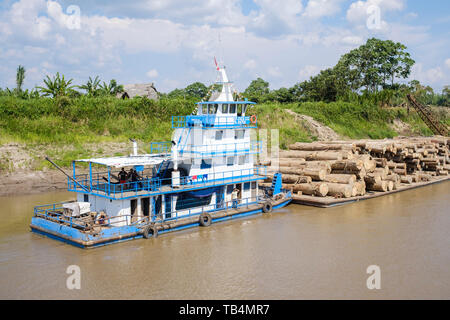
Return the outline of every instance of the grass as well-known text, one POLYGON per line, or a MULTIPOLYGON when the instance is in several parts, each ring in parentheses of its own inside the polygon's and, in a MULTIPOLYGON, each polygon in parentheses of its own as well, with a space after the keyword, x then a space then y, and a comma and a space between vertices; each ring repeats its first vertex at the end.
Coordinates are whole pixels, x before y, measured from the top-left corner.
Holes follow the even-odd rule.
MULTIPOLYGON (((195 107, 195 101, 180 99, 164 99, 157 101, 141 98, 122 100, 111 97, 92 98, 84 97, 72 99, 65 98, 57 99, 42 98, 27 100, 10 97, 0 97, 0 145, 11 142, 21 143, 35 159, 31 161, 33 169, 40 170, 49 166, 42 158, 43 152, 55 159, 57 163, 63 166, 69 166, 72 159, 95 156, 122 155, 128 153, 123 150, 108 150, 107 145, 120 143, 129 144, 129 138, 134 138, 141 142, 140 147, 147 151, 145 145, 152 141, 170 141, 172 135, 171 116, 191 114, 195 107)), ((308 115, 328 126, 344 137, 353 138, 372 138, 377 139, 394 137, 398 134, 392 127, 393 120, 398 119, 408 124, 413 134, 424 135, 432 135, 430 131, 414 111, 408 114, 405 108, 383 108, 367 103, 334 102, 330 103, 314 102, 288 104, 268 103, 253 106, 246 114, 256 114, 258 118, 258 128, 267 129, 270 137, 270 129, 279 129, 280 148, 286 148, 289 144, 299 141, 309 142, 317 139, 302 122, 295 119, 283 110, 290 109, 298 113, 308 115)), ((1 155, 0 170, 7 170, 9 163, 6 155, 1 155)), ((437 109, 438 114, 445 123, 449 124, 449 113, 437 109)))

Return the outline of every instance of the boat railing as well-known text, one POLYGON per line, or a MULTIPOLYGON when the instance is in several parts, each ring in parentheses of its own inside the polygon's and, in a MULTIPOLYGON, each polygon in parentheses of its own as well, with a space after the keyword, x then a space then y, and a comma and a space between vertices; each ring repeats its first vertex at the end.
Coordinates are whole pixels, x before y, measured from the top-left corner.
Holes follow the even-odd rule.
POLYGON ((257 154, 261 153, 262 149, 262 141, 258 141, 254 142, 243 142, 222 144, 206 145, 186 145, 183 150, 179 153, 183 155, 188 154, 192 158, 201 158, 208 157, 227 156, 238 155, 253 154, 257 154))
MULTIPOLYGON (((219 201, 213 204, 206 205, 189 208, 185 208, 168 212, 153 213, 147 216, 138 215, 138 216, 129 214, 116 216, 107 216, 99 220, 95 221, 95 217, 91 217, 89 224, 84 217, 68 217, 64 215, 63 203, 74 202, 72 201, 36 206, 34 209, 34 216, 39 217, 85 231, 92 229, 94 225, 105 227, 134 226, 141 227, 151 223, 178 221, 180 219, 189 218, 199 216, 204 213, 212 213, 223 210, 249 208, 249 206, 264 202, 268 200, 267 195, 257 195, 252 197, 235 199, 230 201, 219 201)), ((291 196, 291 191, 282 189, 288 198, 291 196)))
POLYGON ((169 141, 170 142, 164 141, 166 142, 152 142, 150 145, 150 154, 159 154, 164 153, 166 154, 171 152, 172 143, 169 141))
POLYGON ((109 183, 102 178, 96 178, 90 179, 84 175, 78 175, 76 182, 68 178, 68 191, 82 192, 85 193, 87 189, 90 194, 98 195, 112 199, 118 199, 129 198, 137 195, 141 196, 154 193, 168 193, 193 189, 198 189, 206 187, 211 187, 228 183, 237 183, 246 181, 255 176, 259 179, 263 177, 267 176, 267 166, 255 166, 251 168, 226 171, 180 177, 179 183, 169 178, 160 178, 156 177, 150 178, 144 178, 137 181, 122 183, 109 183))
POLYGON ((202 115, 180 116, 172 116, 172 128, 200 127, 231 128, 237 128, 241 127, 246 128, 257 128, 257 123, 256 119, 252 122, 250 116, 233 116, 210 114, 212 115, 202 115))
POLYGON ((43 205, 34 207, 34 216, 43 218, 52 221, 59 223, 69 225, 67 226, 73 227, 84 230, 88 229, 87 224, 81 219, 76 217, 68 216, 64 215, 64 209, 62 205, 63 203, 74 202, 69 200, 68 202, 64 202, 47 205, 43 205))

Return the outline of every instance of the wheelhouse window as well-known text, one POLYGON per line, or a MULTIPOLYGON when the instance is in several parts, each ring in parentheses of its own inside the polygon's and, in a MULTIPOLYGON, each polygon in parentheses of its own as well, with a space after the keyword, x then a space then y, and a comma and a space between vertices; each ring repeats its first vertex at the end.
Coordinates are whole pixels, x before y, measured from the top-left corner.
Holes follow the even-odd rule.
POLYGON ((218 140, 222 140, 224 132, 223 130, 218 130, 217 132, 216 130, 215 139, 218 140))
POLYGON ((207 114, 208 112, 208 105, 204 104, 202 104, 201 107, 201 114, 207 114))
POLYGON ((237 107, 237 116, 242 116, 242 107, 243 107, 240 103, 237 107))
POLYGON ((209 104, 208 107, 208 113, 211 114, 215 114, 217 113, 218 105, 219 104, 209 104))
POLYGON ((208 169, 212 167, 212 159, 202 159, 201 165, 200 168, 203 169, 208 169))
POLYGON ((227 114, 228 112, 228 106, 230 105, 226 104, 222 104, 222 108, 221 110, 222 114, 227 114))
POLYGON ((229 113, 232 114, 236 113, 236 104, 230 104, 230 106, 229 113))
POLYGON ((243 139, 245 134, 245 131, 243 130, 235 130, 235 139, 243 139))

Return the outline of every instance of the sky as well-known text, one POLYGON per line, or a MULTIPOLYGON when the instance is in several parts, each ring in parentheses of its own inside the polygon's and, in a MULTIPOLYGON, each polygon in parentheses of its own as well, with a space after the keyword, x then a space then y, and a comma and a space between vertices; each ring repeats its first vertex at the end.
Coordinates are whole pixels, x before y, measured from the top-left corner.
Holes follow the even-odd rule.
POLYGON ((214 62, 214 57, 227 68, 228 76, 241 92, 258 76, 269 82, 271 89, 290 87, 313 76, 323 69, 334 66, 343 54, 363 44, 371 37, 403 43, 416 63, 408 80, 416 79, 439 92, 450 83, 450 0, 280 0, 138 0, 134 1, 112 0, 59 0, 0 0, 0 88, 14 88, 17 65, 23 65, 26 69, 25 88, 42 85, 45 75, 54 76, 58 71, 79 85, 96 76, 105 81, 115 79, 121 84, 153 82, 159 92, 168 92, 176 88, 183 88, 196 81, 211 84, 217 77, 214 62))

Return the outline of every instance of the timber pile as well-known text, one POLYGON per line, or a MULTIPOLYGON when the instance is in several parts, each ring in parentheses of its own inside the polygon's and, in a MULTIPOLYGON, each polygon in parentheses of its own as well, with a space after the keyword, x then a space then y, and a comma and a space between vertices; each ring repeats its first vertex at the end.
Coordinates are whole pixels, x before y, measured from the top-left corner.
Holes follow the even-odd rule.
MULTIPOLYGON (((297 143, 290 145, 288 151, 280 151, 279 166, 277 171, 282 173, 283 188, 292 190, 294 194, 322 197, 347 198, 365 195, 367 191, 384 192, 395 190, 404 185, 431 180, 433 176, 446 176, 450 170, 449 148, 450 144, 450 139, 440 136, 432 137, 398 137, 393 139, 375 140, 331 141, 327 142, 297 143)), ((273 175, 269 175, 263 185, 269 186, 273 175)), ((274 165, 269 160, 262 165, 274 165)))

